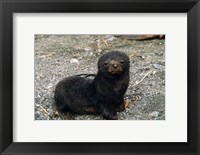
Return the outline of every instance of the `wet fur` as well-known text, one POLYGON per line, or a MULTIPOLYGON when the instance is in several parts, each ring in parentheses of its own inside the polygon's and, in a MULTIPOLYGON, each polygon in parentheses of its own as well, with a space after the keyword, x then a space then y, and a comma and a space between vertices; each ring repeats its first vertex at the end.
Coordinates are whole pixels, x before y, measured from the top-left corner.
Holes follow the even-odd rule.
POLYGON ((111 51, 101 56, 98 62, 98 72, 94 79, 91 79, 78 76, 74 76, 68 77, 59 82, 56 87, 55 94, 55 102, 57 109, 64 112, 68 112, 80 114, 100 114, 106 119, 117 119, 117 111, 121 111, 125 109, 124 100, 124 95, 128 87, 129 81, 129 58, 125 53, 117 51, 111 51))

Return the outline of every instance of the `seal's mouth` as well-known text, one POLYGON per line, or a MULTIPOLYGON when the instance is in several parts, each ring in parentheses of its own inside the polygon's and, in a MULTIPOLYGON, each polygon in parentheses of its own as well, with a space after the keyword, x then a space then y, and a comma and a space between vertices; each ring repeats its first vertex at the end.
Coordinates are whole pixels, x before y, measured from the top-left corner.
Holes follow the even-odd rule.
POLYGON ((108 72, 111 74, 119 74, 123 71, 121 67, 122 66, 115 67, 111 66, 108 68, 108 72))
POLYGON ((115 74, 119 74, 123 71, 109 71, 109 73, 114 75, 115 74))

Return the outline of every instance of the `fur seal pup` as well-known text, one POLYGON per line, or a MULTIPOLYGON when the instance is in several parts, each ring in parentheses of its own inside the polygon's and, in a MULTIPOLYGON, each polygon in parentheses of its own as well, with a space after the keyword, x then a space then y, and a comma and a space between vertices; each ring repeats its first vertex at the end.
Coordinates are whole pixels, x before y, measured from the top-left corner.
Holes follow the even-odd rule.
POLYGON ((125 109, 124 95, 128 87, 129 83, 129 57, 125 53, 118 51, 111 51, 102 55, 99 59, 97 64, 98 68, 98 71, 94 79, 77 76, 66 77, 61 81, 57 84, 55 91, 55 97, 54 95, 56 105, 58 110, 64 112, 69 112, 79 114, 100 114, 106 119, 110 119, 114 120, 117 119, 117 111, 121 111, 125 109))

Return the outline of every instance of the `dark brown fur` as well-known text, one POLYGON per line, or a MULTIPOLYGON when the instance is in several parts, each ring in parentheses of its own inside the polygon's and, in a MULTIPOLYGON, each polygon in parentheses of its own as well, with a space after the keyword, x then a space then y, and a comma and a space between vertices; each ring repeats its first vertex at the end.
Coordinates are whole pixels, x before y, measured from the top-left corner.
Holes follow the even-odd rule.
POLYGON ((56 87, 55 94, 55 103, 58 110, 63 111, 68 111, 73 113, 82 114, 88 114, 90 113, 103 115, 104 118, 109 119, 117 119, 117 111, 125 110, 124 99, 124 95, 128 87, 129 81, 129 58, 125 53, 117 51, 111 51, 101 56, 98 62, 98 72, 94 79, 84 78, 85 77, 74 76, 68 77, 59 82, 56 87))

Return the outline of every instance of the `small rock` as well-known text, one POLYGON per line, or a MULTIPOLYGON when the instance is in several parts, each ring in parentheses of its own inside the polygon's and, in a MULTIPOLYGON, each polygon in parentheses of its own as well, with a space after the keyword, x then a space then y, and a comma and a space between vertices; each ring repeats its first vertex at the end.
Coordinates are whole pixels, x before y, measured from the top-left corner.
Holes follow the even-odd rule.
POLYGON ((96 50, 100 53, 102 50, 103 49, 98 49, 96 50))
POLYGON ((158 111, 153 111, 155 112, 150 113, 150 116, 154 117, 158 117, 159 113, 158 111))
POLYGON ((49 84, 46 88, 51 89, 49 88, 53 87, 53 84, 49 84))
POLYGON ((91 51, 93 49, 89 48, 86 48, 83 50, 87 51, 91 51))
POLYGON ((153 67, 157 69, 161 70, 165 67, 159 64, 153 64, 153 67))
POLYGON ((77 59, 73 58, 70 60, 70 64, 71 63, 79 64, 79 61, 77 59))
POLYGON ((151 74, 155 75, 156 73, 156 71, 152 71, 154 72, 151 74))
POLYGON ((112 41, 116 39, 114 36, 112 36, 107 39, 107 40, 112 41))

